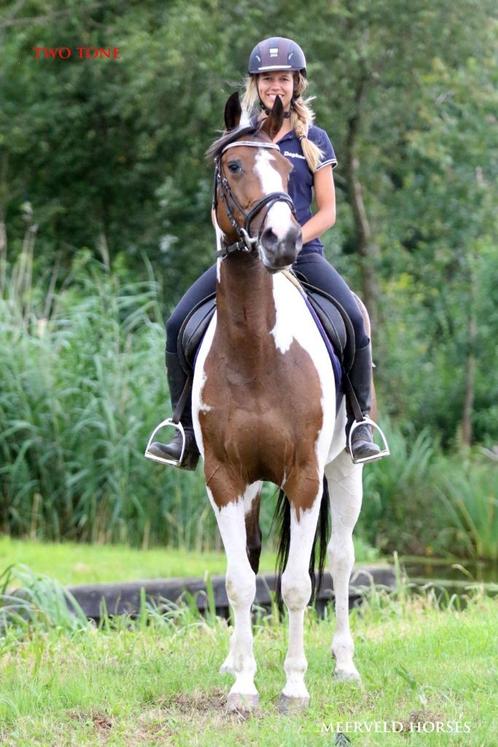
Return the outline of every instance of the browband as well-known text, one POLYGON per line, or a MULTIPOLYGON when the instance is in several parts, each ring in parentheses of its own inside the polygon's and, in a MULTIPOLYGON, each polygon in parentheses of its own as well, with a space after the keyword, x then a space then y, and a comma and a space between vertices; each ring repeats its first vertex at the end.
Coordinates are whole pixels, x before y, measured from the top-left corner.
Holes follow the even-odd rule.
POLYGON ((230 148, 240 146, 257 147, 271 149, 275 149, 280 150, 277 144, 268 142, 260 141, 248 141, 240 140, 229 144, 224 147, 220 155, 230 148))

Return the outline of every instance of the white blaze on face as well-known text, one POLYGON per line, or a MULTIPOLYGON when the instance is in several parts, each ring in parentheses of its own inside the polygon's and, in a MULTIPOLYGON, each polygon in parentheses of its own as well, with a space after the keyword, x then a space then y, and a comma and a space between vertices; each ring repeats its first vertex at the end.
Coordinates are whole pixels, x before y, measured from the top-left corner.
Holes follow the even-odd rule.
MULTIPOLYGON (((259 149, 256 155, 256 159, 255 171, 260 180, 262 190, 265 195, 274 192, 285 192, 282 177, 274 165, 275 159, 272 153, 267 149, 259 149)), ((265 226, 270 227, 279 239, 284 238, 292 224, 292 217, 290 208, 288 204, 282 201, 276 203, 270 208, 265 221, 265 226)))

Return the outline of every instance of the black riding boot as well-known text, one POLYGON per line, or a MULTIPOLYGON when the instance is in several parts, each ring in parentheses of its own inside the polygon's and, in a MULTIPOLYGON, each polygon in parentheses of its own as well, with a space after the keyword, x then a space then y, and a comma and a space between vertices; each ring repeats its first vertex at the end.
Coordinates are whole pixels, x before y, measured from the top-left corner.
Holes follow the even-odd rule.
MULTIPOLYGON (((349 375, 350 380, 363 416, 369 415, 372 399, 371 394, 372 364, 371 347, 370 343, 366 346, 357 350, 352 368, 349 375)), ((350 403, 348 401, 348 414, 347 433, 348 437, 354 421, 362 423, 353 429, 351 443, 351 454, 354 460, 373 460, 379 456, 381 450, 378 445, 374 443, 372 436, 372 428, 367 422, 363 423, 359 418, 359 412, 356 418, 350 403)))
MULTIPOLYGON (((180 421, 184 429, 185 435, 185 447, 182 461, 177 466, 187 470, 194 470, 198 464, 199 454, 193 430, 191 407, 191 391, 190 389, 180 421)), ((170 392, 173 414, 187 382, 187 377, 181 366, 176 354, 166 351, 166 359, 167 375, 170 392)), ((156 441, 152 443, 148 450, 148 453, 159 458, 170 459, 180 462, 183 441, 180 431, 176 430, 174 437, 167 445, 156 441)))

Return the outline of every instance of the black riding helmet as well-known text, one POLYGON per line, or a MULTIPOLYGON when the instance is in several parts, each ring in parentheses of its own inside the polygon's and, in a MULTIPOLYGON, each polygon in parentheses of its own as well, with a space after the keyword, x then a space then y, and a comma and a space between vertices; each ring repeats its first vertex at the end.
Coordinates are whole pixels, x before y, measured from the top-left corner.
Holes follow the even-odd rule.
POLYGON ((290 39, 281 37, 272 37, 259 42, 253 49, 249 58, 248 69, 248 73, 253 75, 274 70, 287 70, 299 72, 306 76, 306 60, 303 52, 301 48, 297 43, 290 39))

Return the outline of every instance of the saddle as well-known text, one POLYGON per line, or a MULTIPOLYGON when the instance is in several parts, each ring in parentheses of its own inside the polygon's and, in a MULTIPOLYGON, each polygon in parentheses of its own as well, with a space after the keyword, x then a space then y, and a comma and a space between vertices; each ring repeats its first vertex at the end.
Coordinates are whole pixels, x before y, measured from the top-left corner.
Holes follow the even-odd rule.
MULTIPOLYGON (((337 370, 338 362, 342 371, 349 372, 353 363, 355 354, 355 337, 353 325, 347 313, 340 303, 330 295, 310 284, 300 274, 288 273, 288 280, 298 286, 306 301, 308 307, 323 338, 332 359, 335 374, 337 379, 342 378, 337 370), (335 353, 336 361, 332 358, 335 353)), ((186 374, 192 376, 196 355, 216 307, 216 294, 212 293, 200 301, 187 316, 180 329, 177 345, 177 352, 180 363, 186 374)))

